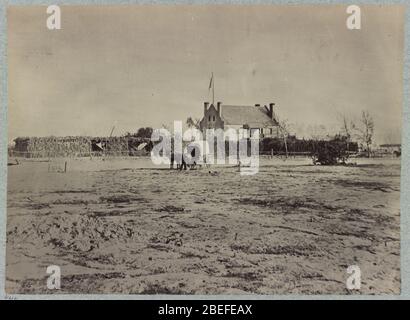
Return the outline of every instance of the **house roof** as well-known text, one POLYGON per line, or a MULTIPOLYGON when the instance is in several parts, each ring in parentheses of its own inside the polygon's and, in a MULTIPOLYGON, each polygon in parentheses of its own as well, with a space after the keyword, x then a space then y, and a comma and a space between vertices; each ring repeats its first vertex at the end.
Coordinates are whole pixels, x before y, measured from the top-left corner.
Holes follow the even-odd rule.
POLYGON ((272 120, 269 114, 268 108, 263 107, 245 106, 222 105, 221 110, 221 116, 225 124, 230 125, 242 125, 246 124, 252 127, 260 127, 277 126, 278 124, 276 120, 272 120))
POLYGON ((391 147, 401 147, 401 144, 381 144, 380 147, 388 147, 386 148, 391 147))

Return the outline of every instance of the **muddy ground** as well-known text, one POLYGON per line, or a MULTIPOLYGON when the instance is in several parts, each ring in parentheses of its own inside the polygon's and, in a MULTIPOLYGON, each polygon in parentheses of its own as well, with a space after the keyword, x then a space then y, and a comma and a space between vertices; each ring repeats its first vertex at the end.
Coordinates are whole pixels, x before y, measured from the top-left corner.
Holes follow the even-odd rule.
POLYGON ((51 163, 26 160, 8 168, 6 293, 97 293, 152 294, 373 294, 400 294, 400 161, 391 159, 356 160, 358 166, 313 166, 309 159, 262 159, 259 173, 253 176, 241 176, 234 167, 215 167, 210 170, 175 171, 153 167, 148 159, 96 159, 68 160, 67 173, 60 173, 64 160, 56 160, 51 163), (359 265, 362 274, 361 289, 355 293, 346 289, 347 269, 348 265, 359 265), (50 265, 61 266, 61 290, 48 290, 46 268, 50 265))

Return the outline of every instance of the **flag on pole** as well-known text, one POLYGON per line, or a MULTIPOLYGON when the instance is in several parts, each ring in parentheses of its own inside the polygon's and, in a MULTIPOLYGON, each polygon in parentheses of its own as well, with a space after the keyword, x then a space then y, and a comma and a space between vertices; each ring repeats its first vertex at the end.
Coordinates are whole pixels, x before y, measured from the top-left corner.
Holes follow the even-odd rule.
POLYGON ((213 73, 212 73, 210 81, 208 90, 211 90, 213 82, 213 73))

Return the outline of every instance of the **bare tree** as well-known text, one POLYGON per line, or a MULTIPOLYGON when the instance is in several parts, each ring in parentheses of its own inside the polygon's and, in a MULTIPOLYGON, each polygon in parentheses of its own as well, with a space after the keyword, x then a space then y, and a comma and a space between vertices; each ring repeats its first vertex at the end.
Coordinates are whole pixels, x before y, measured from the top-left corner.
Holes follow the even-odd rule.
POLYGON ((349 141, 351 140, 352 132, 352 127, 354 126, 353 122, 349 121, 345 114, 341 116, 342 124, 341 132, 347 139, 347 141, 349 141))
POLYGON ((328 130, 325 125, 320 125, 314 124, 316 125, 309 125, 307 129, 309 131, 307 131, 310 138, 314 140, 321 140, 325 139, 329 137, 328 130))
POLYGON ((371 152, 371 148, 374 131, 374 123, 373 119, 368 111, 362 111, 362 114, 359 123, 359 125, 353 125, 353 130, 355 131, 357 138, 362 145, 366 147, 367 156, 370 157, 371 152))
POLYGON ((135 135, 136 137, 143 138, 151 138, 153 131, 154 130, 150 127, 143 127, 138 129, 136 134, 135 135))
POLYGON ((288 158, 288 154, 287 139, 289 135, 290 129, 290 125, 287 119, 281 120, 277 117, 276 119, 278 124, 279 130, 280 133, 283 139, 285 148, 286 156, 286 158, 288 158))
POLYGON ((165 129, 169 131, 171 131, 172 124, 170 123, 162 123, 161 128, 161 129, 165 129))
POLYGON ((338 117, 340 120, 342 125, 341 126, 340 133, 341 135, 346 137, 346 144, 348 150, 349 148, 349 143, 350 143, 352 139, 352 135, 355 125, 353 121, 348 119, 348 117, 344 114, 339 114, 338 117))
POLYGON ((199 129, 200 127, 200 119, 197 118, 193 119, 192 117, 188 117, 186 121, 186 126, 187 124, 188 128, 194 128, 199 129))

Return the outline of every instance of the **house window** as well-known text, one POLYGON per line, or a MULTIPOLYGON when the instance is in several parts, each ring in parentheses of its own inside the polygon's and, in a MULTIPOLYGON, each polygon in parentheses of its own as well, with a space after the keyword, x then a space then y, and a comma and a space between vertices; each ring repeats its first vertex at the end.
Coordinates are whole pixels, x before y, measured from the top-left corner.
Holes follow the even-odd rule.
POLYGON ((213 121, 215 121, 215 116, 213 116, 213 121))
POLYGON ((251 138, 252 136, 255 132, 260 132, 260 129, 258 128, 251 128, 250 131, 251 138))
POLYGON ((211 116, 209 116, 209 123, 211 120, 211 116))
POLYGON ((270 133, 272 136, 273 132, 273 129, 271 127, 270 129, 270 133))

